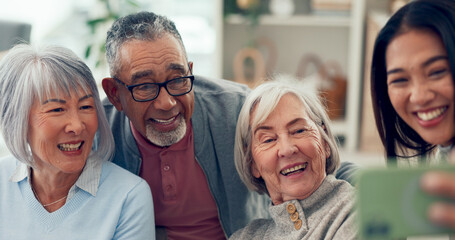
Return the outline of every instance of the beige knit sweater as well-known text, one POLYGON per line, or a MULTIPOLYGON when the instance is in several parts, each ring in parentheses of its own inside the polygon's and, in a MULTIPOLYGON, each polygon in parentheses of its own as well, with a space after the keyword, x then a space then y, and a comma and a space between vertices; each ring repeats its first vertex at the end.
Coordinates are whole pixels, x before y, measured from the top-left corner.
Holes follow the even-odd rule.
POLYGON ((232 235, 230 240, 243 239, 255 239, 286 240, 309 239, 313 240, 328 239, 338 239, 342 240, 357 239, 357 229, 355 215, 352 213, 354 206, 355 199, 354 194, 354 188, 348 183, 342 180, 338 180, 332 175, 328 175, 324 180, 320 187, 308 198, 301 200, 294 200, 283 203, 279 205, 269 207, 269 211, 271 215, 272 219, 258 219, 253 221, 244 228, 239 230, 232 235), (297 230, 295 226, 295 221, 291 221, 290 214, 287 210, 288 204, 293 204, 298 212, 299 219, 302 220, 302 226, 297 230))

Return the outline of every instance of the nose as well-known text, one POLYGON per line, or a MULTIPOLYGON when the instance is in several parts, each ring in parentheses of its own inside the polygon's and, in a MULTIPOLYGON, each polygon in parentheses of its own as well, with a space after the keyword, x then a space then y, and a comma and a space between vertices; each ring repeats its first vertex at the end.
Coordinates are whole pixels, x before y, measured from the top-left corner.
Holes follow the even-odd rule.
POLYGON ((155 108, 158 109, 166 111, 170 110, 176 105, 176 101, 174 97, 170 95, 164 87, 163 86, 160 90, 159 94, 155 100, 153 102, 155 108))
POLYGON ((297 152, 297 147, 293 142, 288 136, 284 136, 286 137, 282 137, 279 139, 279 143, 278 156, 281 157, 287 157, 291 156, 295 153, 297 152))
POLYGON ((420 106, 423 106, 428 103, 435 98, 435 93, 431 88, 431 83, 427 81, 425 82, 419 82, 415 83, 411 89, 410 102, 416 104, 420 106))
POLYGON ((68 114, 67 123, 65 128, 65 132, 68 133, 73 133, 76 135, 80 135, 85 128, 85 124, 81 117, 79 115, 77 111, 72 111, 68 114))

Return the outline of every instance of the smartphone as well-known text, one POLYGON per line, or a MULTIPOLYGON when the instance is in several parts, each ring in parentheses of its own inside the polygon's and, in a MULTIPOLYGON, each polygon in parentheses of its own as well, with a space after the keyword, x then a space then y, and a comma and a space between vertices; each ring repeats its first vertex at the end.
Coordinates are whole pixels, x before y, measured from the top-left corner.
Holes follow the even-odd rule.
POLYGON ((420 187, 420 178, 426 172, 431 170, 455 172, 455 166, 440 166, 436 167, 414 168, 370 169, 361 170, 357 177, 358 188, 357 203, 357 210, 361 239, 372 240, 404 238, 410 236, 416 236, 455 233, 452 229, 447 228, 435 225, 428 220, 427 213, 429 205, 436 201, 451 202, 455 205, 455 201, 446 198, 433 196, 427 194, 422 191, 420 187))

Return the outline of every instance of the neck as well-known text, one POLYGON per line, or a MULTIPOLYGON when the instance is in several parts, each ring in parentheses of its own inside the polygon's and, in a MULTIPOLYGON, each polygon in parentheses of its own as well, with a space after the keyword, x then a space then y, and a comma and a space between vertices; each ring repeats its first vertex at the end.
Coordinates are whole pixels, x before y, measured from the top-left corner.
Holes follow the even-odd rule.
POLYGON ((76 181, 78 176, 74 177, 73 175, 63 174, 48 174, 49 172, 39 170, 35 168, 32 168, 30 177, 31 179, 31 186, 37 199, 47 210, 51 209, 50 213, 51 212, 56 210, 63 206, 69 191, 76 181))

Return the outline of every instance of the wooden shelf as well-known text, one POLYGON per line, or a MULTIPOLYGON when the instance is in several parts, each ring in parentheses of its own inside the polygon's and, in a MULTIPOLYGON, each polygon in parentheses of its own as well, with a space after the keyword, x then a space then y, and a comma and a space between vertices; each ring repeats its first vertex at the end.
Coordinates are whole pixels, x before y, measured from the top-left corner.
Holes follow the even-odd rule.
POLYGON ((223 60, 222 66, 224 79, 233 79, 233 60, 236 52, 240 49, 254 37, 269 39, 274 44, 277 52, 276 64, 272 67, 274 73, 294 74, 296 65, 305 53, 314 53, 320 56, 323 61, 331 59, 340 63, 342 70, 345 74, 348 81, 346 96, 346 106, 344 118, 333 121, 331 125, 334 135, 340 138, 343 150, 350 151, 358 150, 358 139, 359 129, 361 92, 362 88, 363 44, 365 17, 366 6, 364 0, 360 1, 352 1, 351 9, 346 11, 314 11, 309 14, 298 14, 287 17, 271 15, 261 15, 258 20, 258 25, 253 32, 248 25, 249 19, 239 14, 232 14, 224 17, 222 44, 223 48, 222 52, 223 60))
MULTIPOLYGON (((259 25, 271 26, 275 25, 280 26, 300 26, 323 27, 350 27, 351 20, 351 16, 336 16, 318 15, 311 14, 307 15, 295 15, 288 17, 282 17, 271 15, 263 15, 259 17, 259 25)), ((246 18, 240 15, 236 14, 231 14, 225 19, 226 23, 231 24, 244 24, 247 20, 246 18)))

